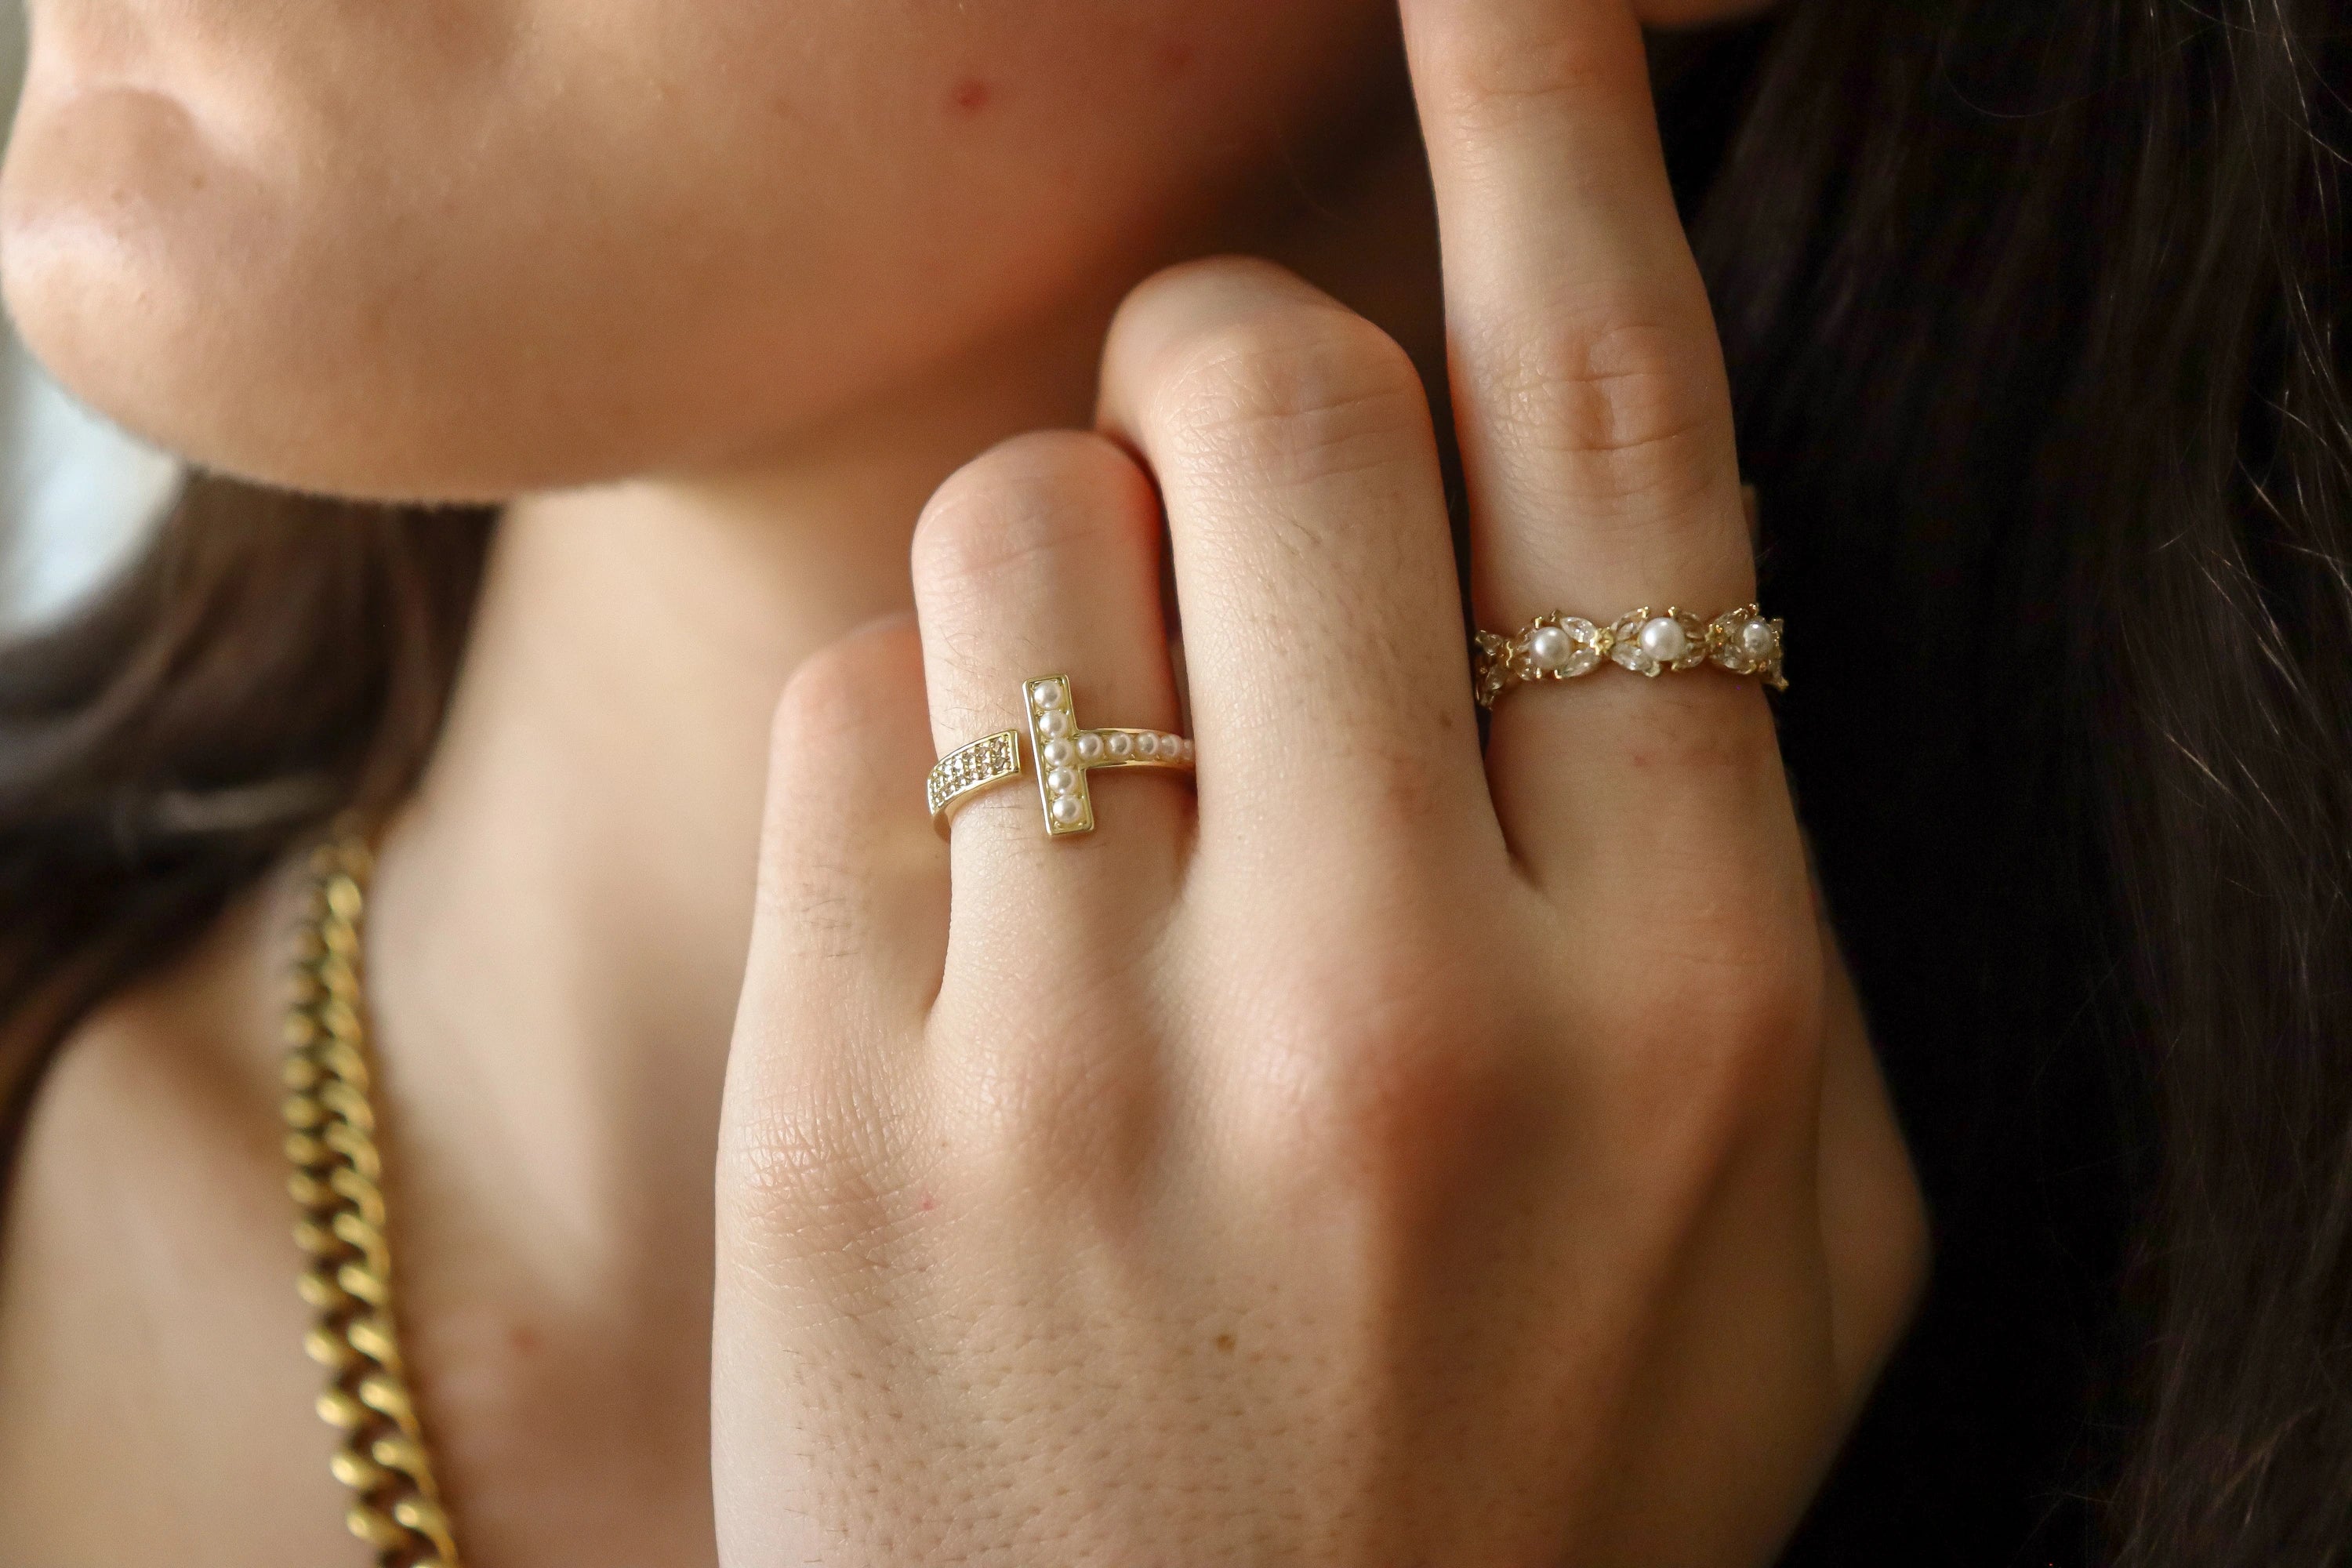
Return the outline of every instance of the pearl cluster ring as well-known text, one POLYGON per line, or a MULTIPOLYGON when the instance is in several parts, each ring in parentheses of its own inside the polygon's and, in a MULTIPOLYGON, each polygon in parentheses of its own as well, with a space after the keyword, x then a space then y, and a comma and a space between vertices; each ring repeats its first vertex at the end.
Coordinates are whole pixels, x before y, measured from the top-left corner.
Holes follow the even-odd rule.
POLYGON ((1557 611, 1540 616, 1509 637, 1484 631, 1476 634, 1473 687, 1479 707, 1490 710, 1506 692, 1528 681, 1577 679, 1609 663, 1646 677, 1696 670, 1710 664, 1735 674, 1758 676, 1775 689, 1784 689, 1782 621, 1766 618, 1752 603, 1705 621, 1672 606, 1655 614, 1646 606, 1603 625, 1557 611))
POLYGON ((927 779, 927 799, 936 829, 945 837, 955 809, 969 799, 1023 773, 1022 745, 1024 731, 1029 750, 1036 757, 1040 801, 1048 837, 1058 837, 1091 833, 1096 826, 1089 776, 1099 770, 1138 768, 1188 773, 1194 771, 1194 742, 1181 734, 1139 729, 1085 729, 1078 724, 1067 676, 1053 675, 1027 680, 1023 687, 1024 730, 1006 730, 963 746, 939 760, 927 779))

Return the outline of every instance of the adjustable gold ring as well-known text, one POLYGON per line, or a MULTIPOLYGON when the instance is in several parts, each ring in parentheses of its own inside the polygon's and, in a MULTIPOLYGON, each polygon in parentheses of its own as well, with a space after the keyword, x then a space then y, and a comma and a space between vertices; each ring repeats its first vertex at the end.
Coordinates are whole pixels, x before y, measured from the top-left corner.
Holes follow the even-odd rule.
MULTIPOLYGON (((1023 700, 1028 751, 1037 758, 1040 802, 1048 837, 1063 837, 1093 832, 1096 826, 1089 776, 1101 770, 1140 768, 1191 774, 1194 770, 1194 742, 1175 733, 1127 728, 1084 729, 1077 722, 1067 677, 1054 674, 1024 683, 1023 700)), ((947 837, 954 812, 971 799, 1024 773, 1023 730, 1005 730, 950 752, 934 765, 927 779, 927 800, 936 829, 947 837)))
POLYGON ((1474 665, 1474 689, 1479 707, 1491 710, 1501 696, 1523 683, 1579 679, 1609 663, 1645 677, 1695 670, 1710 664, 1734 674, 1757 676, 1775 689, 1785 689, 1782 621, 1766 618, 1752 603, 1706 621, 1672 606, 1657 614, 1644 606, 1605 625, 1552 611, 1509 637, 1478 631, 1474 665))

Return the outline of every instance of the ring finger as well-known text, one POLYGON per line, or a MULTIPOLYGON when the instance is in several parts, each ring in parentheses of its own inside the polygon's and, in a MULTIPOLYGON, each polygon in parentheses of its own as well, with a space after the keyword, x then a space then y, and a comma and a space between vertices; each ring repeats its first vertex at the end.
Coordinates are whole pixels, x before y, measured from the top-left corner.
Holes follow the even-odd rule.
MULTIPOLYGON (((1754 583, 1727 379, 1704 286, 1680 225, 1659 143, 1641 33, 1626 0, 1405 0, 1403 10, 1440 210, 1456 412, 1472 502, 1474 595, 1481 625, 1506 633, 1554 608, 1604 623, 1640 605, 1678 607, 1706 619, 1748 601, 1754 583)), ((1499 808, 1516 847, 1540 879, 1655 873, 1663 846, 1698 869, 1769 837, 1776 860, 1786 860, 1789 819, 1769 718, 1752 684, 1706 671, 1653 683, 1604 668, 1570 688, 1520 693, 1498 710, 1488 763, 1499 808)))
POLYGON ((1118 446, 1093 435, 1055 433, 1020 437, 982 456, 940 487, 916 532, 913 572, 934 741, 941 757, 989 736, 1017 731, 1021 776, 973 792, 953 809, 950 971, 966 955, 992 967, 1021 962, 1041 938, 1086 933, 1164 908, 1179 876, 1191 809, 1189 793, 1173 781, 1095 775, 1080 763, 1078 728, 1130 727, 1158 734, 1174 731, 1178 709, 1160 601, 1159 509, 1149 479, 1118 446), (1035 715, 1046 752, 1068 745, 1072 756, 1039 755, 1027 723, 1034 681, 1066 676, 1051 710, 1035 715), (1050 798, 1061 806, 1060 833, 1049 831, 1050 798), (1070 805, 1091 800, 1091 814, 1074 813, 1070 805))

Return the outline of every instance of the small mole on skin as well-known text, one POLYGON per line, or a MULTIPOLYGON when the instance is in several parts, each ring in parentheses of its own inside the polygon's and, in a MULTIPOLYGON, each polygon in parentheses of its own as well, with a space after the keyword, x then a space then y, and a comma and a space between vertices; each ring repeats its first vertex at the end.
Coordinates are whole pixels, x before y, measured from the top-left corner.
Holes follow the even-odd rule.
POLYGON ((976 77, 964 77, 956 83, 951 95, 951 102, 957 110, 965 114, 977 114, 988 107, 993 92, 987 81, 976 77))
POLYGON ((511 1327, 509 1335, 511 1352, 518 1356, 528 1356, 537 1352, 541 1344, 541 1336, 538 1331, 528 1325, 518 1324, 511 1327))
POLYGON ((1236 1337, 1231 1332, 1218 1334, 1214 1342, 1217 1349, 1222 1352, 1232 1353, 1236 1348, 1236 1337))
POLYGON ((931 1212, 937 1205, 937 1201, 934 1194, 926 1193, 920 1201, 919 1208, 921 1212, 931 1212))

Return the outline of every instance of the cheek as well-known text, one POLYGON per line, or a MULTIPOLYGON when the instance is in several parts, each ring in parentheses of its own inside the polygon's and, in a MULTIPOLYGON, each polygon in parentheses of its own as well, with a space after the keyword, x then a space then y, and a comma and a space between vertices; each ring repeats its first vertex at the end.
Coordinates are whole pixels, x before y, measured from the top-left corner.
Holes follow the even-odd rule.
POLYGON ((552 7, 528 26, 423 40, 327 31, 305 41, 257 32, 232 50, 156 52, 146 93, 48 91, 37 75, 0 204, 8 296, 37 351, 91 401, 172 447, 237 472, 346 493, 482 497, 726 456, 764 442, 992 333, 1148 265, 1181 228, 1335 109, 1386 49, 1385 0, 803 0, 792 5, 631 4, 552 7))

